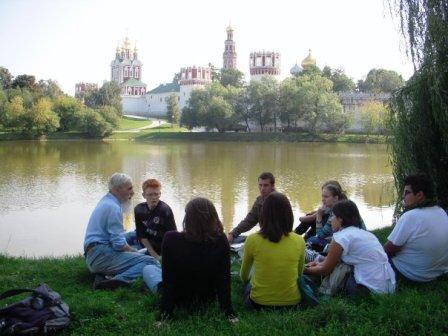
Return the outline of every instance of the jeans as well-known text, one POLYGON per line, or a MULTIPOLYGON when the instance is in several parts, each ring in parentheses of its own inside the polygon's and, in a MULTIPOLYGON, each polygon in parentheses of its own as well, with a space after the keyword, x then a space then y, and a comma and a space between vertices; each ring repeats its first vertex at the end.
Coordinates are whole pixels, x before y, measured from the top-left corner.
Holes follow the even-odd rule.
POLYGON ((128 252, 114 251, 110 245, 100 244, 93 247, 86 255, 86 263, 91 273, 97 273, 105 275, 112 275, 114 279, 115 279, 127 282, 131 282, 142 275, 143 268, 149 265, 153 266, 152 270, 157 275, 158 273, 161 282, 161 269, 160 264, 157 260, 150 256, 135 252, 128 252))
POLYGON ((162 270, 160 266, 160 264, 155 264, 153 265, 148 265, 144 267, 142 271, 143 279, 148 288, 150 289, 152 293, 156 294, 158 289, 158 284, 162 282, 162 270))

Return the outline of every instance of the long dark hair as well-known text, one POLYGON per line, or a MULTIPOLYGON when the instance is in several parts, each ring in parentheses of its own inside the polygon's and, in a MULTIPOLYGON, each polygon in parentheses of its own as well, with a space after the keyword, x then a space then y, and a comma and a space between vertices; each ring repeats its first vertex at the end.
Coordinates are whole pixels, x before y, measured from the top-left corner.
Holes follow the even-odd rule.
POLYGON ((338 201, 347 200, 347 198, 346 194, 342 189, 339 183, 335 184, 330 182, 337 182, 335 181, 329 181, 323 185, 322 188, 322 189, 326 189, 331 193, 333 197, 338 196, 338 201))
POLYGON ((185 209, 185 216, 183 222, 183 227, 187 240, 200 243, 214 241, 221 235, 223 235, 223 226, 218 216, 216 209, 211 201, 202 197, 197 197, 188 202, 185 209))
POLYGON ((358 209, 356 205, 353 201, 349 200, 344 200, 335 204, 332 210, 334 215, 342 220, 341 226, 345 228, 346 227, 353 226, 361 228, 361 217, 358 209))
POLYGON ((292 231, 294 219, 290 202, 286 196, 278 192, 272 192, 264 200, 261 213, 260 224, 261 229, 259 233, 265 238, 272 242, 279 242, 283 235, 287 236, 292 231))

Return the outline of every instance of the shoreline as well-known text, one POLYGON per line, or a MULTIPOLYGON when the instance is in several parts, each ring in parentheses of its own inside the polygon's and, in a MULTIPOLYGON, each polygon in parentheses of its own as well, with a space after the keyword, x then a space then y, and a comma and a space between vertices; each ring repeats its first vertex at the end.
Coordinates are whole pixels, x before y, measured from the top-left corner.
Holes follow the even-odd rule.
POLYGON ((317 136, 306 133, 272 133, 260 132, 238 133, 195 132, 171 131, 165 129, 160 133, 156 127, 147 131, 143 130, 137 133, 133 132, 118 132, 104 138, 94 138, 88 137, 81 133, 72 132, 58 133, 54 133, 40 139, 30 139, 16 134, 4 133, 0 133, 0 141, 71 141, 76 140, 99 141, 134 141, 139 142, 162 141, 203 141, 222 142, 226 141, 237 142, 310 142, 333 143, 355 143, 378 144, 386 144, 387 135, 347 134, 338 135, 334 134, 321 134, 317 136))

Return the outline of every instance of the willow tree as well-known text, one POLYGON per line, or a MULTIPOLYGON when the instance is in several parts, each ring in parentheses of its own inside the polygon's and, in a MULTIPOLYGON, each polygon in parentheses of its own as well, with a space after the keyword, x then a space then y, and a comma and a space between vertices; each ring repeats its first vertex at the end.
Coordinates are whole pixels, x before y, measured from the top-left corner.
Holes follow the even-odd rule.
POLYGON ((396 186, 399 193, 403 190, 403 178, 406 174, 419 171, 427 173, 432 179, 439 202, 444 207, 448 207, 448 37, 448 2, 444 0, 389 0, 391 10, 400 20, 401 31, 407 43, 407 50, 414 64, 415 73, 403 88, 397 91, 393 96, 391 107, 392 114, 390 120, 391 132, 390 143, 391 155, 396 186))

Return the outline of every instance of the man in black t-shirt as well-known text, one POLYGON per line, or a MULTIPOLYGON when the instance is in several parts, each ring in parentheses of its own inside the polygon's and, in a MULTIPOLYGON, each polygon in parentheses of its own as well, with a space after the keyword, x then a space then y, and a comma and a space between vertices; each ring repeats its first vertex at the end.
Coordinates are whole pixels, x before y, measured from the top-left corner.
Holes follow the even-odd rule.
POLYGON ((161 183, 155 179, 148 179, 142 183, 143 194, 142 194, 146 201, 137 205, 134 210, 137 240, 147 249, 147 253, 160 261, 162 239, 167 231, 177 230, 173 213, 170 207, 164 202, 160 200, 161 192, 161 183))

